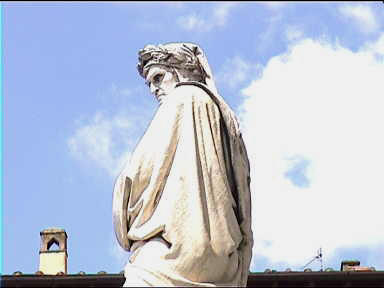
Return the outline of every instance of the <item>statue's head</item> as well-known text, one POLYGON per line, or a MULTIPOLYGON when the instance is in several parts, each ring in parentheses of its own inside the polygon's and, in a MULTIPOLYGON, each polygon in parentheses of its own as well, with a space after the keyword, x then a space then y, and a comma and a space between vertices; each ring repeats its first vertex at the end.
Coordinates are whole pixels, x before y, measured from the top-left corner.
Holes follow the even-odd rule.
POLYGON ((153 45, 148 45, 139 51, 139 62, 137 67, 140 74, 146 81, 150 87, 151 91, 161 103, 161 98, 170 93, 175 87, 178 82, 191 81, 196 81, 205 83, 206 73, 199 60, 199 57, 202 53, 200 49, 197 45, 190 43, 171 43, 167 44, 155 46, 153 45))
POLYGON ((146 82, 149 87, 151 92, 161 104, 165 96, 172 92, 176 88, 176 84, 179 82, 174 72, 169 67, 161 65, 151 65, 148 70, 146 74, 146 82))

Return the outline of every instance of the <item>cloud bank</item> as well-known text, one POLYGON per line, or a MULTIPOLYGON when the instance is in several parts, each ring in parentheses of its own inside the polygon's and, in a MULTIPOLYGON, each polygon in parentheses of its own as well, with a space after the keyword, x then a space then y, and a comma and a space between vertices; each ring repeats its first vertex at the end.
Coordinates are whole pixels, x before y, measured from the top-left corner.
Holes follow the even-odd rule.
POLYGON ((348 249, 354 247, 368 247, 384 243, 384 221, 382 217, 384 157, 383 111, 384 103, 382 80, 384 73, 384 58, 377 57, 384 48, 383 34, 379 40, 355 52, 336 44, 331 44, 324 40, 304 39, 293 44, 287 52, 270 59, 259 76, 242 91, 244 98, 240 117, 251 163, 252 183, 253 227, 255 242, 253 252, 254 258, 251 269, 260 269, 256 259, 264 259, 271 265, 282 269, 288 267, 299 269, 313 257, 319 247, 323 248, 325 257, 331 258, 340 249, 348 249))

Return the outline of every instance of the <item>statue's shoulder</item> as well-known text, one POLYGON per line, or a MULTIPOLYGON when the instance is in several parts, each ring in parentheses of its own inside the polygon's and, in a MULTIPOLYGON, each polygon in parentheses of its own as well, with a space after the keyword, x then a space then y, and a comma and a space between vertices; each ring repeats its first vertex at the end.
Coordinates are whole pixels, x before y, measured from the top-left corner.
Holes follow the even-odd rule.
POLYGON ((176 87, 175 92, 184 98, 187 97, 193 97, 198 100, 203 102, 212 101, 212 92, 203 84, 199 82, 192 81, 190 82, 181 82, 176 85, 176 87))

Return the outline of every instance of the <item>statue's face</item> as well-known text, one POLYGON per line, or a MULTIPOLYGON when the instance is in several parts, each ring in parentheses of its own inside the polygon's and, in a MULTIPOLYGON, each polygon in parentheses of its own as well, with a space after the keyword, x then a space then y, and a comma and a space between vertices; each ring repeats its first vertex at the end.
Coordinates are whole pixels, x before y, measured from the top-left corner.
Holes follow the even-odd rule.
POLYGON ((156 98, 161 104, 165 96, 167 96, 171 91, 175 89, 175 85, 178 83, 174 75, 170 69, 164 66, 153 65, 149 70, 146 78, 146 82, 150 88, 150 91, 156 98))

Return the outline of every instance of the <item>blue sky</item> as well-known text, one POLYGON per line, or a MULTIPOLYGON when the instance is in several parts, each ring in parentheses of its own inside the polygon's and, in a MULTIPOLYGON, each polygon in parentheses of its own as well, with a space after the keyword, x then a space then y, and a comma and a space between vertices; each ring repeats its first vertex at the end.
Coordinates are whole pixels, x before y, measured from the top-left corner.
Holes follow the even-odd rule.
MULTIPOLYGON (((362 265, 384 270, 384 221, 382 216, 384 156, 383 114, 384 36, 384 4, 380 2, 295 3, 239 2, 111 2, 55 2, 17 3, 3 2, 3 273, 10 274, 18 270, 28 273, 37 272, 39 263, 40 230, 51 227, 64 228, 68 235, 69 273, 106 271, 115 274, 122 270, 128 255, 119 249, 113 233, 111 210, 112 190, 117 174, 130 155, 156 110, 157 104, 136 70, 137 52, 147 44, 185 41, 198 43, 204 50, 213 71, 218 89, 239 117, 251 164, 254 244, 251 271, 263 271, 267 268, 300 270, 323 247, 324 265, 338 270, 343 259, 359 259, 362 265)), ((316 270, 321 267, 315 262, 310 268, 316 270)))

